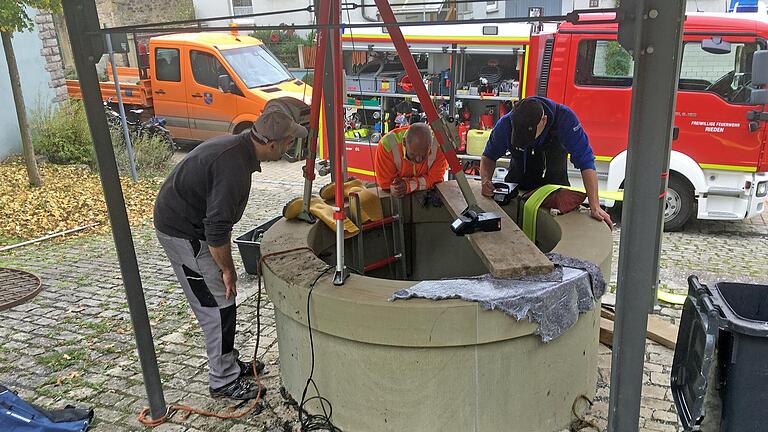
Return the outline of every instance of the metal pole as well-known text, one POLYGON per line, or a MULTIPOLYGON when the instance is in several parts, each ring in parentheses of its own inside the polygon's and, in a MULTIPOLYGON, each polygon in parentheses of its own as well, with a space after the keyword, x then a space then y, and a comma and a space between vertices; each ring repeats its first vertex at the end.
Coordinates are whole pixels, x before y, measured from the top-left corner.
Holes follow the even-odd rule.
POLYGON ((104 52, 96 48, 104 39, 100 36, 89 36, 100 31, 98 17, 94 0, 64 0, 63 9, 73 51, 74 60, 80 83, 89 126, 92 137, 101 180, 115 244, 133 327, 152 418, 157 419, 164 416, 167 412, 141 280, 129 223, 110 136, 103 107, 95 64, 104 52))
MULTIPOLYGON (((310 203, 311 199, 313 182, 315 178, 315 160, 317 156, 317 145, 318 139, 322 139, 319 135, 319 126, 321 122, 320 115, 320 109, 324 91, 324 85, 314 86, 310 111, 310 134, 308 138, 308 152, 304 170, 305 184, 304 182, 303 204, 302 211, 299 218, 308 222, 313 223, 315 218, 310 212, 310 203)), ((322 27, 317 34, 317 42, 314 70, 315 84, 319 78, 324 83, 324 75, 328 36, 328 31, 322 27)), ((316 19, 319 25, 325 25, 328 23, 329 11, 327 7, 323 8, 323 0, 314 0, 316 19)))
MULTIPOLYGON (((322 86, 324 122, 323 126, 324 132, 324 142, 326 146, 328 159, 332 166, 330 170, 331 178, 331 182, 339 182, 336 176, 336 172, 332 164, 335 159, 336 149, 336 129, 342 126, 335 123, 335 113, 336 107, 334 102, 335 88, 335 82, 333 59, 333 34, 330 29, 319 29, 319 31, 326 30, 326 43, 324 51, 324 59, 315 58, 317 60, 324 61, 323 73, 320 84, 322 86)), ((322 6, 330 11, 331 5, 335 0, 321 0, 322 6)), ((334 22, 329 14, 328 22, 334 22)), ((316 83, 319 77, 315 77, 316 83)), ((344 107, 338 107, 339 110, 344 107)))
POLYGON ((449 94, 449 117, 454 120, 454 126, 458 127, 460 120, 456 118, 457 110, 455 105, 456 97, 456 84, 458 81, 459 56, 461 55, 458 50, 458 44, 452 44, 450 58, 450 72, 449 77, 450 81, 449 94))
MULTIPOLYGON (((330 73, 332 81, 323 84, 331 86, 331 91, 324 91, 326 104, 326 108, 331 107, 333 116, 326 116, 331 120, 328 124, 329 149, 332 141, 335 151, 333 156, 335 189, 335 197, 334 218, 336 222, 336 269, 333 281, 334 285, 342 285, 349 274, 345 266, 344 247, 344 223, 345 217, 343 188, 345 169, 343 159, 345 148, 344 131, 342 126, 343 122, 343 95, 345 91, 343 87, 343 72, 341 52, 341 33, 339 28, 335 28, 330 31, 328 50, 332 61, 326 64, 326 68, 330 73)), ((332 0, 330 5, 331 15, 330 20, 331 24, 339 25, 341 12, 341 0, 332 0)))
POLYGON ((608 423, 608 430, 612 432, 630 432, 638 430, 645 354, 645 343, 650 287, 654 285, 658 267, 658 250, 662 233, 664 200, 671 147, 672 128, 680 65, 681 40, 684 18, 685 0, 622 0, 623 21, 619 25, 619 41, 633 50, 635 65, 630 119, 626 182, 620 246, 615 329, 613 344, 608 423))
MULTIPOLYGON (((122 128, 128 156, 131 176, 134 182, 138 181, 138 177, 136 169, 134 152, 133 151, 130 135, 127 124, 126 116, 120 88, 120 84, 117 69, 115 62, 113 47, 111 41, 111 34, 106 34, 105 39, 111 65, 117 98, 122 128)), ((104 28, 106 29, 108 25, 104 24, 104 28)))

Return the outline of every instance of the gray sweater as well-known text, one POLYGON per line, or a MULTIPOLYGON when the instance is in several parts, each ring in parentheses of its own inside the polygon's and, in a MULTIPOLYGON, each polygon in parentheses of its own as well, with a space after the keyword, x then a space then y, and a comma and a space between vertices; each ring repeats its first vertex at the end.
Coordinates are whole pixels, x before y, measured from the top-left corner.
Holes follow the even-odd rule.
POLYGON ((230 235, 233 225, 240 220, 246 206, 250 191, 252 172, 261 170, 252 142, 247 131, 239 135, 229 135, 212 138, 202 143, 189 153, 174 169, 162 185, 155 204, 154 213, 154 224, 157 230, 170 236, 192 240, 202 240, 213 246, 221 246, 230 241, 230 235))

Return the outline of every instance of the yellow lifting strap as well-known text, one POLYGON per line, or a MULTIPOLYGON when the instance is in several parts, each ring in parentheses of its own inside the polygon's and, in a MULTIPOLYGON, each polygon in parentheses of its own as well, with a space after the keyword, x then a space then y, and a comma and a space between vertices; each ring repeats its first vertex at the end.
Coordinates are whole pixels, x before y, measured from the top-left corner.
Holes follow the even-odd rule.
MULTIPOLYGON (((525 201, 523 212, 523 221, 522 230, 531 241, 535 243, 536 237, 536 226, 538 210, 545 199, 552 193, 559 189, 564 188, 580 192, 585 192, 585 189, 559 185, 544 185, 534 191, 532 195, 525 201)), ((623 191, 599 191, 599 196, 602 198, 617 201, 623 201, 623 191)))
POLYGON ((659 289, 657 292, 657 299, 670 304, 683 305, 688 295, 676 294, 659 289))

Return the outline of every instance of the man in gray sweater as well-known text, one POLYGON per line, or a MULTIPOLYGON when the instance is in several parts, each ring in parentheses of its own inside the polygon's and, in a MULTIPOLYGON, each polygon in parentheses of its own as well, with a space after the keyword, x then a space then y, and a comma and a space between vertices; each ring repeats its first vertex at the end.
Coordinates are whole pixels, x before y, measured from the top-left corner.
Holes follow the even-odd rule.
MULTIPOLYGON (((307 137, 307 129, 294 122, 289 115, 279 111, 270 111, 262 114, 251 129, 238 135, 229 135, 212 138, 197 146, 177 165, 161 187, 154 209, 154 222, 157 236, 167 255, 178 279, 203 331, 208 355, 210 393, 212 397, 245 400, 257 398, 258 388, 247 378, 254 375, 252 363, 242 362, 234 345, 236 329, 236 314, 237 276, 231 252, 231 233, 233 225, 241 219, 249 197, 252 173, 261 170, 260 161, 278 161, 294 139, 307 137)), ((264 365, 258 362, 255 373, 260 373, 264 365)))

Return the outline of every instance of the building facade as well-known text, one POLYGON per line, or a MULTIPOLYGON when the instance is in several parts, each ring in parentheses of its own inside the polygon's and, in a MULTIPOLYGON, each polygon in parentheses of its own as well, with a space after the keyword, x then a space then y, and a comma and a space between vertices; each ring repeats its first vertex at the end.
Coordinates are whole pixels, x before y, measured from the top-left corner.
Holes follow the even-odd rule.
MULTIPOLYGON (((407 0, 392 0, 390 2, 399 19, 406 21, 426 21, 452 19, 523 17, 528 16, 530 8, 543 8, 543 15, 562 15, 577 9, 615 8, 616 0, 497 0, 474 3, 464 3, 458 4, 448 1, 439 4, 423 6, 409 6, 407 0)), ((263 12, 307 8, 311 0, 193 0, 197 18, 223 17, 233 15, 244 15, 263 12)), ((307 12, 294 12, 278 16, 254 17, 238 20, 242 23, 259 25, 290 24, 310 24, 314 18, 307 12)), ((687 11, 712 12, 727 12, 730 3, 738 0, 688 0, 687 11)), ((343 17, 345 21, 360 22, 378 19, 373 0, 358 0, 363 7, 350 12, 343 17)), ((227 21, 210 23, 210 25, 226 25, 227 21)))
MULTIPOLYGON (((21 84, 28 114, 38 109, 44 109, 66 97, 66 91, 64 87, 64 73, 53 27, 53 20, 50 14, 31 10, 27 12, 35 22, 33 31, 14 33, 12 42, 21 80, 21 84)), ((0 160, 22 152, 21 139, 11 87, 9 72, 2 46, 0 46, 0 104, 3 108, 0 117, 0 160)))

